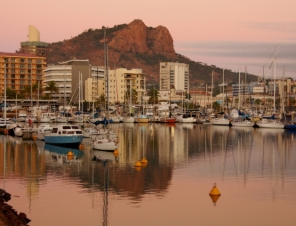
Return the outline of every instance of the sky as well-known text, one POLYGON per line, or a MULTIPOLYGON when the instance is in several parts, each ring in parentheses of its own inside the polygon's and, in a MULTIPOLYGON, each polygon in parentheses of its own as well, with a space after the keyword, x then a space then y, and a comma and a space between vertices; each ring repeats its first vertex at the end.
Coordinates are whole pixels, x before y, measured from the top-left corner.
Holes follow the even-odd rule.
POLYGON ((268 78, 277 77, 275 78, 290 77, 296 79, 296 0, 250 0, 246 1, 230 0, 225 1, 219 0, 185 0, 181 1, 173 0, 110 0, 106 1, 98 0, 15 0, 13 1, 1 1, 0 10, 0 52, 14 52, 18 50, 22 41, 27 41, 28 26, 33 25, 40 31, 41 41, 52 43, 73 37, 90 28, 112 27, 119 24, 127 24, 136 19, 140 19, 149 27, 165 26, 169 31, 174 41, 175 51, 195 61, 235 71, 246 72, 262 76, 264 67, 264 76, 268 78))

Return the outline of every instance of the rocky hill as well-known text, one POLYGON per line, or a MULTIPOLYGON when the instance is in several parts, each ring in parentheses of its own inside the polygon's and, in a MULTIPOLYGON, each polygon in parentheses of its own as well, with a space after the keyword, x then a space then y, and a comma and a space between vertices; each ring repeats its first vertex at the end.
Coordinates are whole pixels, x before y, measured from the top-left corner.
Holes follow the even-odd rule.
MULTIPOLYGON (((173 39, 166 27, 160 26, 154 28, 148 27, 140 20, 135 20, 128 24, 116 25, 112 28, 90 29, 85 31, 77 36, 70 39, 50 44, 48 52, 48 64, 56 64, 59 62, 74 59, 89 59, 91 65, 104 65, 104 31, 106 31, 106 42, 108 45, 108 62, 111 69, 122 67, 130 69, 133 68, 142 68, 143 72, 147 74, 147 84, 159 84, 159 62, 177 62, 189 64, 190 74, 190 83, 191 89, 204 83, 211 84, 211 78, 212 70, 214 70, 214 79, 215 83, 221 83, 222 79, 222 69, 218 68, 213 65, 208 65, 193 61, 186 57, 175 52, 173 43, 173 39)), ((225 80, 228 82, 234 82, 238 81, 238 74, 226 69, 225 74, 225 80)), ((256 80, 255 76, 249 75, 250 81, 256 80)))

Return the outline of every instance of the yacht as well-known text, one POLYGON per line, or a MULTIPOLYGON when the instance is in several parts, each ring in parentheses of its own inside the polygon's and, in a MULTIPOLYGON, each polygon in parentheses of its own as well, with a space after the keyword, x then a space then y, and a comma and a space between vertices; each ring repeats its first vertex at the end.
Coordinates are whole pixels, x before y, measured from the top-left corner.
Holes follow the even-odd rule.
POLYGON ((76 125, 61 125, 59 126, 53 126, 52 131, 49 133, 44 134, 44 138, 45 142, 50 144, 64 146, 79 146, 82 141, 84 137, 84 136, 81 129, 76 125))

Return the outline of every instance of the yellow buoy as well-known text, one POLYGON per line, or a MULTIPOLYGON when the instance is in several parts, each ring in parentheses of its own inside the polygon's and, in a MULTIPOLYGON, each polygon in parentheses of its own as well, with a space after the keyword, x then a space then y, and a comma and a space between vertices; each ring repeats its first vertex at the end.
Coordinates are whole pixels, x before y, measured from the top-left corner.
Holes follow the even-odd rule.
POLYGON ((71 151, 70 150, 67 154, 67 158, 68 160, 72 160, 74 156, 74 153, 71 151))
POLYGON ((209 195, 214 196, 220 196, 221 194, 216 186, 216 184, 215 182, 212 189, 209 194, 209 195))
POLYGON ((135 167, 142 167, 143 166, 141 162, 139 161, 138 161, 135 163, 135 167))
POLYGON ((36 134, 33 134, 32 136, 33 140, 36 140, 37 138, 36 134))
POLYGON ((140 171, 142 168, 143 167, 135 167, 136 171, 140 171))
POLYGON ((119 154, 119 152, 116 148, 113 153, 113 154, 116 158, 119 154))
POLYGON ((145 167, 148 165, 148 162, 142 162, 142 166, 145 167))
POLYGON ((148 161, 144 156, 141 161, 141 163, 148 163, 148 161))
POLYGON ((220 195, 210 195, 211 198, 213 202, 213 205, 216 206, 216 203, 220 197, 220 195))

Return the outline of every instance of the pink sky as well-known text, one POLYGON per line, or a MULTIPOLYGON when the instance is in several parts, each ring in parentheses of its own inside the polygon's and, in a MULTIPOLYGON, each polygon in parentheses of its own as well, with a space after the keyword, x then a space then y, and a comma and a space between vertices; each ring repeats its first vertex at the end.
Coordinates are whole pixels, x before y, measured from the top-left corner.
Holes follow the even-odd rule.
POLYGON ((180 1, 170 0, 154 1, 156 0, 145 1, 127 0, 123 1, 115 0, 104 1, 96 0, 61 0, 57 1, 47 0, 16 0, 14 1, 2 1, 0 8, 1 29, 0 42, 0 51, 13 52, 19 48, 20 42, 27 40, 28 26, 33 25, 39 29, 41 36, 41 40, 49 43, 71 38, 90 28, 100 28, 104 26, 112 27, 118 24, 129 23, 135 19, 140 19, 148 26, 154 27, 161 25, 168 28, 173 38, 176 52, 187 56, 193 60, 230 69, 237 71, 239 67, 243 68, 247 66, 250 73, 260 74, 261 69, 264 65, 268 68, 272 60, 272 54, 280 42, 281 46, 278 55, 278 62, 279 68, 285 68, 286 76, 292 76, 296 78, 296 2, 292 0, 275 1, 271 0, 251 0, 245 1, 229 0, 225 1, 211 0, 186 0, 180 1))

